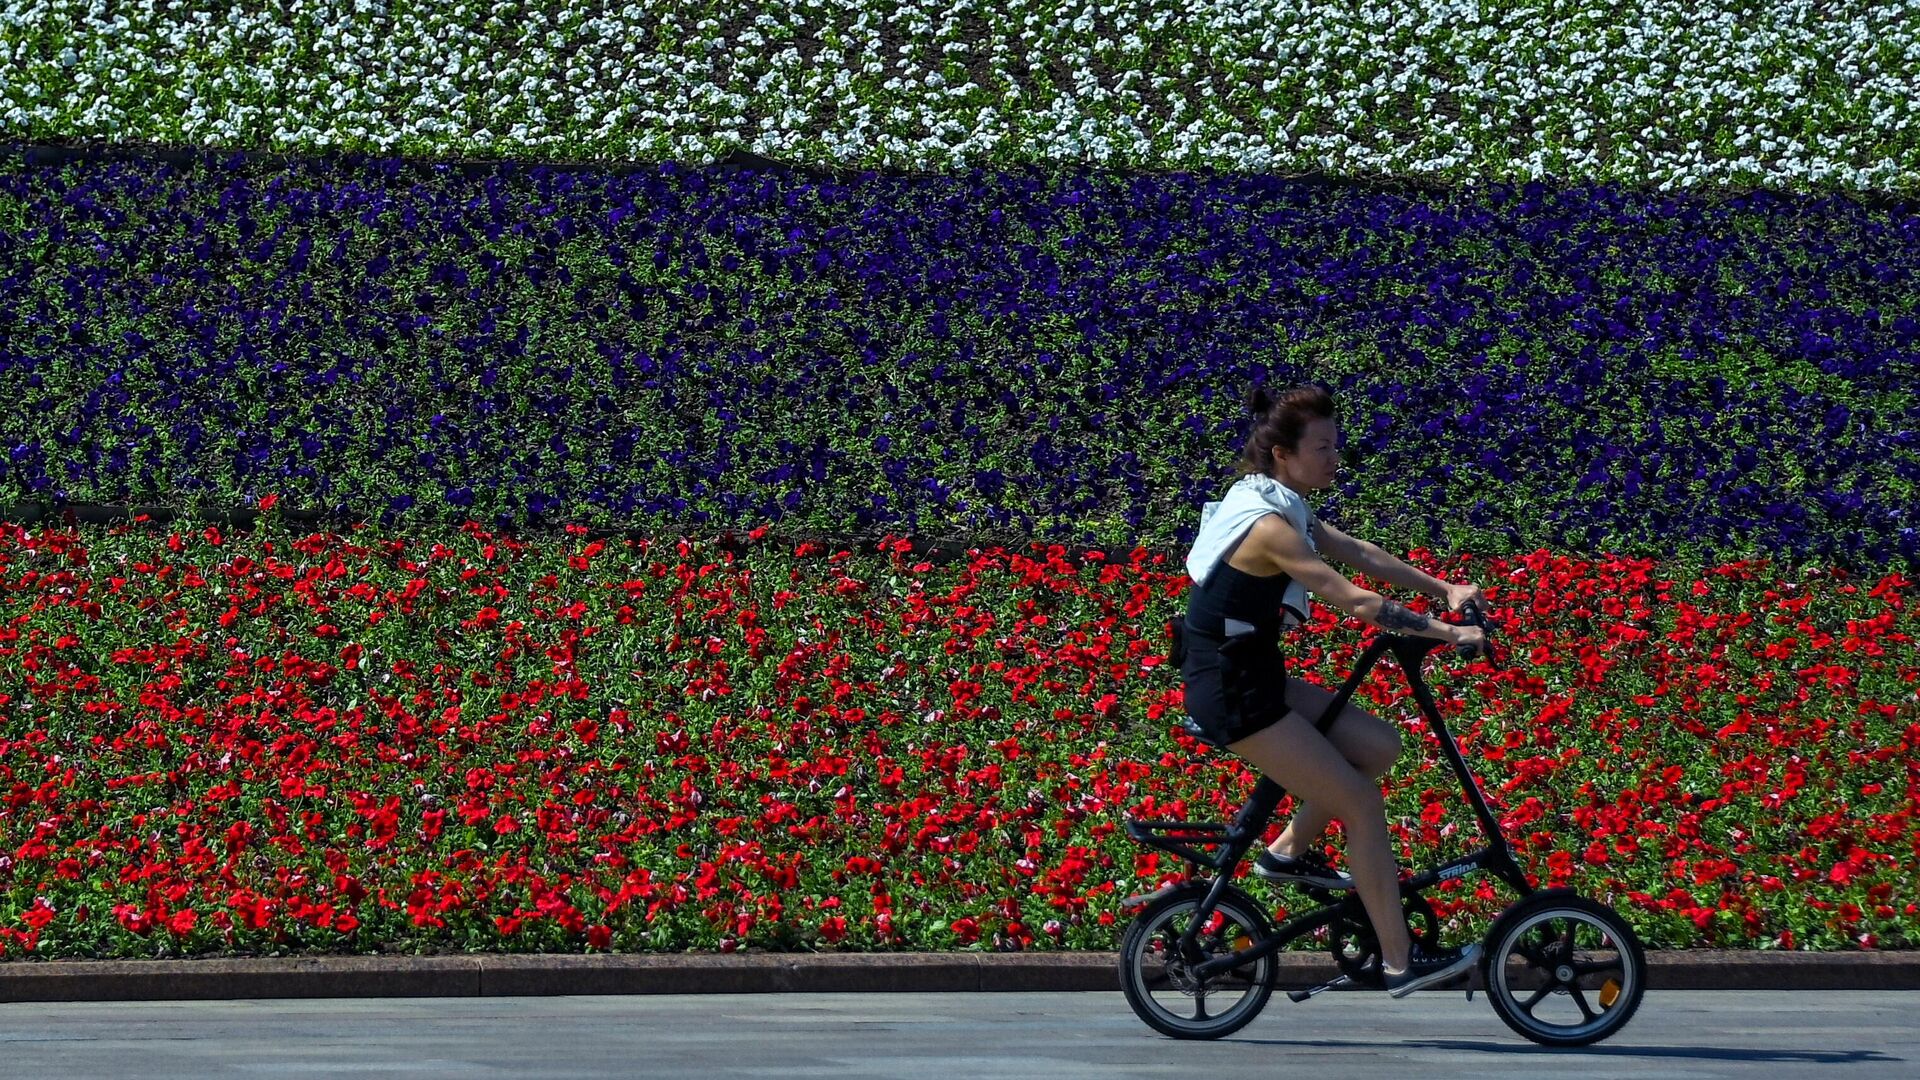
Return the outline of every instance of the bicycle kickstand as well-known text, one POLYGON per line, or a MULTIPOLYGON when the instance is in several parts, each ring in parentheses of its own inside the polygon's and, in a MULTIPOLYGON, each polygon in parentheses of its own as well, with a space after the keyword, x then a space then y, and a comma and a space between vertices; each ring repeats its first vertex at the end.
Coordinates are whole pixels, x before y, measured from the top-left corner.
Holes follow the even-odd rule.
POLYGON ((1328 990, 1335 989, 1349 984, 1353 981, 1350 976, 1343 974, 1332 981, 1300 991, 1289 991, 1287 995, 1290 1000, 1297 1003, 1305 1001, 1313 996, 1328 990))

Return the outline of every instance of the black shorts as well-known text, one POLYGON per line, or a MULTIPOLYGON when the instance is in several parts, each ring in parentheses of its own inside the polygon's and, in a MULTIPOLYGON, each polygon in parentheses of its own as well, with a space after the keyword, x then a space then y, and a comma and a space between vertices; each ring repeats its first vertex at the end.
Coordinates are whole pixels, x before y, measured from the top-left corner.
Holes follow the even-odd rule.
POLYGON ((1289 710, 1286 699, 1285 655, 1276 648, 1219 648, 1196 636, 1190 636, 1188 652, 1181 669, 1185 685, 1185 709, 1199 730, 1195 736, 1218 749, 1281 721, 1289 710))
POLYGON ((1284 654, 1273 641, 1240 640, 1218 645, 1216 638, 1188 632, 1184 636, 1184 656, 1181 662, 1188 730, 1200 740, 1218 749, 1280 722, 1289 712, 1284 654))

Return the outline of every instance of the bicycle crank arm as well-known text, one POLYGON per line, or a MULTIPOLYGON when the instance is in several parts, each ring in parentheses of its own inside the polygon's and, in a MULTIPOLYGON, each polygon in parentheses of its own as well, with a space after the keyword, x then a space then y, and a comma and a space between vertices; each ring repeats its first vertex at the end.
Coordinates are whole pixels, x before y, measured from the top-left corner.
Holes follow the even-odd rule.
POLYGON ((1350 976, 1343 974, 1333 981, 1301 991, 1289 991, 1287 995, 1291 1001, 1298 1003, 1306 1000, 1322 992, 1350 984, 1352 980, 1350 976))

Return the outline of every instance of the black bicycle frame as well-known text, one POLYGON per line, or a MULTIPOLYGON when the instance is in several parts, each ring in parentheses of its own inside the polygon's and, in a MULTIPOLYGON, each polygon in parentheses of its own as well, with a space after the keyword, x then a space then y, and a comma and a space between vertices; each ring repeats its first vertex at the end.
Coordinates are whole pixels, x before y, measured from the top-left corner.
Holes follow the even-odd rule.
MULTIPOLYGON (((1403 896, 1483 868, 1501 878, 1525 898, 1536 891, 1512 856, 1511 848, 1462 756, 1419 672, 1425 654, 1448 643, 1440 640, 1379 633, 1367 649, 1320 719, 1338 715, 1379 658, 1391 650, 1407 679, 1419 707, 1438 735, 1445 755, 1458 776, 1488 843, 1484 848, 1401 882, 1403 896)), ((1199 958, 1198 929, 1214 912, 1232 877, 1224 871, 1236 865, 1254 843, 1286 792, 1280 784, 1263 775, 1231 824, 1167 821, 1128 821, 1126 827, 1133 839, 1219 871, 1205 900, 1179 941, 1183 956, 1191 960, 1199 958), (1191 843, 1218 844, 1220 848, 1211 856, 1192 847, 1191 843)), ((1189 972, 1200 981, 1275 953, 1292 940, 1344 916, 1354 916, 1363 923, 1368 919, 1356 893, 1337 903, 1317 908, 1287 922, 1268 940, 1241 951, 1195 964, 1189 972)))

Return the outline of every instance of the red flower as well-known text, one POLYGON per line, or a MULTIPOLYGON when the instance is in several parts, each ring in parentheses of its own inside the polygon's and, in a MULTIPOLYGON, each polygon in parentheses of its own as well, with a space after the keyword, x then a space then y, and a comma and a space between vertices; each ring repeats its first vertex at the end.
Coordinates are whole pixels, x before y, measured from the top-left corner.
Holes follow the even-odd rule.
POLYGON ((32 906, 21 913, 21 919, 34 931, 42 930, 55 916, 55 910, 44 897, 36 897, 32 906))

